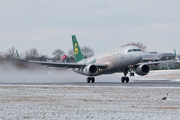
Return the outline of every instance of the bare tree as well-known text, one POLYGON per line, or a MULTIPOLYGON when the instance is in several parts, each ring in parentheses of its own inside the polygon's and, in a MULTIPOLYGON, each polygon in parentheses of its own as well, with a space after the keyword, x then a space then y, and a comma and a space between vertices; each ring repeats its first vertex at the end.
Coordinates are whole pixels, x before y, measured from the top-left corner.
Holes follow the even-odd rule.
POLYGON ((65 53, 64 51, 60 49, 57 49, 51 54, 55 56, 53 57, 57 60, 60 60, 61 58, 65 53))
POLYGON ((47 56, 45 55, 41 55, 36 59, 39 61, 47 61, 47 56))
POLYGON ((94 50, 89 47, 85 46, 86 47, 82 47, 81 52, 82 50, 82 54, 83 54, 85 58, 89 58, 93 56, 94 56, 94 50))
POLYGON ((35 60, 39 55, 38 50, 35 48, 33 48, 28 51, 26 51, 26 54, 25 59, 35 60))
POLYGON ((73 62, 74 63, 75 62, 75 58, 73 49, 70 49, 68 52, 67 58, 67 62, 73 62))
POLYGON ((3 52, 0 52, 0 59, 3 59, 3 52))
POLYGON ((68 57, 69 57, 73 59, 75 59, 74 53, 73 49, 70 49, 68 52, 68 57))
POLYGON ((137 42, 139 43, 132 42, 134 43, 129 43, 127 44, 122 46, 122 47, 127 46, 136 46, 140 48, 142 52, 145 52, 146 50, 146 46, 141 43, 137 42))
MULTIPOLYGON (((85 58, 89 58, 93 56, 94 56, 94 49, 93 51, 90 47, 84 46, 86 47, 82 47, 81 52, 82 50, 82 54, 83 54, 85 58)), ((71 49, 68 51, 68 56, 71 60, 75 60, 74 51, 75 50, 71 49)))
POLYGON ((15 47, 14 46, 12 47, 7 50, 7 55, 8 53, 11 59, 16 58, 15 47))

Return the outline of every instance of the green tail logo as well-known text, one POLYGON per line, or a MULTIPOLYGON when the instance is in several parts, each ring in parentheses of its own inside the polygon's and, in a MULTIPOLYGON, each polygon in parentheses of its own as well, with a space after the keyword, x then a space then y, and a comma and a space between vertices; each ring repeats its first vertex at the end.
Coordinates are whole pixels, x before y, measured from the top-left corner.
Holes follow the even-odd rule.
POLYGON ((75 61, 76 63, 80 61, 85 59, 84 55, 82 53, 77 40, 75 36, 76 35, 72 35, 73 48, 75 57, 75 61))

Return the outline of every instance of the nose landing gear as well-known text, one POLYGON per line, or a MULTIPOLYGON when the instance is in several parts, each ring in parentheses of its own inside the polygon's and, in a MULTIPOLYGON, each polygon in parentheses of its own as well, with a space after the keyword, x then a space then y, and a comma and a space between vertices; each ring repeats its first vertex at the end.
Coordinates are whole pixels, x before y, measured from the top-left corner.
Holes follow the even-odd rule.
POLYGON ((130 76, 134 76, 134 72, 130 72, 130 76))
POLYGON ((133 67, 130 67, 130 77, 133 76, 134 76, 134 74, 133 67))

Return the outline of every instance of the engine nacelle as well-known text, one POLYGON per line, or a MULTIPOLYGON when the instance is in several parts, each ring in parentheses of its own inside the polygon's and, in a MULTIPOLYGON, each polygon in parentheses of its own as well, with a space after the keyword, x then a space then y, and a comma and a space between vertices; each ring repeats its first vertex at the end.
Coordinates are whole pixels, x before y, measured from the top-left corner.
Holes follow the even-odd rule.
POLYGON ((148 74, 150 70, 150 67, 147 65, 141 65, 137 67, 135 71, 136 74, 143 76, 148 74))
POLYGON ((98 72, 98 67, 95 65, 90 65, 86 66, 83 70, 83 72, 84 74, 89 76, 94 75, 98 72))

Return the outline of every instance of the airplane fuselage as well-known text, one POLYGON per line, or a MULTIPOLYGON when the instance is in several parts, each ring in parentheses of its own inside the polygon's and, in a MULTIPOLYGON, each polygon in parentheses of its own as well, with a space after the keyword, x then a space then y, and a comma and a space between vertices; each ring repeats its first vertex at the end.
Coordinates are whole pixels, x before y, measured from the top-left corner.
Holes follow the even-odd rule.
MULTIPOLYGON (((97 76, 103 74, 111 74, 117 72, 123 71, 125 69, 130 65, 134 65, 142 61, 142 56, 143 58, 142 52, 138 47, 134 46, 126 46, 106 53, 96 56, 83 60, 77 63, 82 63, 91 65, 96 64, 105 64, 108 66, 104 69, 101 69, 99 68, 97 73, 92 75, 93 76, 97 76)), ((76 68, 72 70, 77 73, 85 75, 81 69, 76 68)), ((87 76, 89 76, 88 74, 87 76)))

